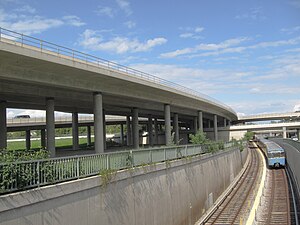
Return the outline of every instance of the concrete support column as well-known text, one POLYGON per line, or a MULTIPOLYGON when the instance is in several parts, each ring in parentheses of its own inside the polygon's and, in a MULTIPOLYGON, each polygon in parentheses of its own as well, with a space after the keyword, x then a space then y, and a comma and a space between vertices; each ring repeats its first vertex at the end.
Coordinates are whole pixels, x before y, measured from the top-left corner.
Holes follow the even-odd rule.
POLYGON ((218 141, 218 127, 217 120, 218 122, 217 118, 217 115, 214 115, 214 135, 215 141, 218 141))
POLYGON ((92 145, 91 136, 91 126, 87 126, 87 146, 91 146, 92 145))
POLYGON ((50 157, 55 157, 55 125, 54 106, 54 98, 46 98, 46 123, 47 149, 50 153, 50 157))
POLYGON ((105 115, 105 111, 103 108, 103 136, 104 146, 103 147, 105 151, 107 149, 106 142, 106 120, 105 115))
POLYGON ((46 133, 45 129, 42 129, 41 132, 41 145, 42 149, 45 149, 46 147, 46 133))
POLYGON ((194 129, 195 135, 198 131, 198 117, 194 117, 194 123, 193 127, 194 125, 194 129))
POLYGON ((287 138, 287 136, 286 127, 284 127, 282 128, 283 134, 283 138, 287 138))
POLYGON ((30 150, 31 146, 31 137, 30 130, 26 130, 26 150, 30 150))
POLYGON ((120 124, 120 142, 123 147, 124 144, 124 125, 122 124, 120 124))
POLYGON ((103 120, 103 107, 102 94, 100 93, 94 93, 93 95, 94 113, 94 145, 96 153, 103 153, 104 151, 104 143, 103 120))
POLYGON ((138 110, 137 108, 133 108, 132 113, 133 114, 132 117, 132 124, 133 140, 133 145, 134 149, 138 149, 139 147, 139 134, 138 117, 138 110))
POLYGON ((126 119, 127 134, 127 146, 130 146, 131 144, 132 134, 131 129, 131 125, 130 116, 127 116, 126 119))
POLYGON ((148 135, 149 145, 152 146, 153 146, 153 130, 152 121, 152 117, 151 114, 148 118, 148 135))
POLYGON ((224 127, 228 126, 227 125, 227 121, 225 117, 224 119, 224 127))
POLYGON ((198 111, 198 128, 200 132, 203 132, 203 115, 202 111, 198 111))
POLYGON ((3 149, 7 148, 7 121, 6 106, 6 102, 4 101, 0 101, 0 150, 3 149))
POLYGON ((156 117, 154 120, 154 132, 155 132, 154 136, 155 140, 154 143, 157 144, 158 144, 158 122, 156 117))
POLYGON ((77 112, 73 112, 72 115, 72 144, 73 142, 72 149, 74 150, 78 150, 79 148, 79 143, 78 126, 78 114, 77 112))
POLYGON ((171 117, 170 106, 169 104, 165 104, 164 106, 165 122, 165 141, 166 145, 171 145, 172 142, 171 137, 171 117))
POLYGON ((179 118, 177 113, 174 114, 173 126, 174 128, 173 127, 175 135, 174 136, 174 140, 176 145, 179 144, 179 126, 178 122, 179 118))
POLYGON ((228 120, 228 126, 231 126, 231 122, 232 121, 228 120))
POLYGON ((300 129, 297 129, 297 133, 298 141, 300 141, 300 129))

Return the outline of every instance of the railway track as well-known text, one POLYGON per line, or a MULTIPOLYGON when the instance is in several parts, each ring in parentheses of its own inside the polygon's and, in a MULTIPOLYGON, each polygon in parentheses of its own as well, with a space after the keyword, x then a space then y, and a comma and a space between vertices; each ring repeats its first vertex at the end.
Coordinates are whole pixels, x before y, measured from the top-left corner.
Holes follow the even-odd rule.
POLYGON ((284 167, 280 169, 268 169, 266 183, 265 188, 258 211, 256 218, 257 224, 265 225, 272 224, 279 224, 283 225, 287 224, 291 224, 290 209, 290 203, 289 188, 286 175, 284 167))
POLYGON ((252 202, 255 197, 256 192, 257 182, 260 178, 262 165, 262 161, 257 149, 250 145, 250 161, 244 173, 239 181, 235 185, 229 193, 223 200, 215 209, 203 222, 203 224, 223 224, 221 225, 230 224, 244 224, 246 219, 252 202))

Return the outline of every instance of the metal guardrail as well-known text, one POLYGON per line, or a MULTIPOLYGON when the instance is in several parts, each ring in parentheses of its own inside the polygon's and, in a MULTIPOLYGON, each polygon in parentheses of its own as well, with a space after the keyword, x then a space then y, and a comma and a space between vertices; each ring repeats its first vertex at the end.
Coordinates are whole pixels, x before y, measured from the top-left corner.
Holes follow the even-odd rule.
POLYGON ((41 52, 54 55, 63 58, 79 62, 98 67, 117 71, 124 74, 132 76, 144 80, 179 91, 185 93, 202 100, 205 100, 225 109, 226 109, 236 115, 234 110, 228 106, 215 99, 191 89, 167 80, 158 77, 138 70, 115 63, 92 55, 84 53, 65 47, 51 43, 46 41, 22 34, 0 27, 0 42, 6 42, 17 45, 21 47, 25 47, 41 52))
MULTIPOLYGON (((50 184, 96 175, 100 173, 100 171, 114 171, 149 164, 182 158, 201 154, 207 152, 208 146, 194 145, 181 146, 160 148, 156 148, 144 150, 120 151, 121 152, 99 154, 79 156, 55 158, 51 158, 42 160, 23 161, 19 162, 5 163, 0 164, 0 193, 8 193, 16 191, 40 186, 50 184)), ((224 143, 224 149, 228 149, 233 147, 234 143, 224 143)))

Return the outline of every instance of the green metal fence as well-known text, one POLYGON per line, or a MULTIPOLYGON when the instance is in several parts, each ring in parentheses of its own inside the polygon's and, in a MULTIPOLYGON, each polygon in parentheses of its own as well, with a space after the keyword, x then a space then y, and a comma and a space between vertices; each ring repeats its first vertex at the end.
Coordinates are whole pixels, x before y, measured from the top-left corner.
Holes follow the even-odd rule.
MULTIPOLYGON (((195 145, 187 145, 183 146, 179 146, 127 151, 122 151, 111 153, 89 155, 68 157, 54 158, 39 160, 5 163, 0 164, 0 193, 6 193, 40 186, 50 184, 57 183, 69 180, 81 178, 99 174, 100 171, 105 170, 119 170, 142 165, 156 163, 201 154, 207 152, 207 146, 195 145)), ((224 147, 225 149, 233 147, 233 143, 225 143, 224 147)))

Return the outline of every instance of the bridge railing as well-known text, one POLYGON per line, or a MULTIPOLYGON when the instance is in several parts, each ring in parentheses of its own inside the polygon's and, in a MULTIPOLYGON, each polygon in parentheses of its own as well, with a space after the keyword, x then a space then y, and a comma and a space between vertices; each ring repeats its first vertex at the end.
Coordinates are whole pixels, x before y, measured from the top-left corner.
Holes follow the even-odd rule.
POLYGON ((224 108, 230 111, 235 114, 234 110, 228 106, 220 102, 215 99, 191 89, 175 83, 141 71, 128 67, 106 60, 95 56, 84 53, 65 47, 55 44, 39 39, 26 35, 22 34, 6 29, 0 27, 0 41, 5 42, 34 50, 74 61, 76 61, 90 65, 111 70, 115 70, 121 73, 132 76, 164 86, 178 90, 188 94, 197 98, 211 102, 224 108))
MULTIPOLYGON (((33 117, 29 118, 8 118, 7 120, 7 124, 16 124, 33 123, 46 123, 46 117, 33 117)), ((70 122, 72 121, 72 117, 68 116, 55 116, 55 122, 70 122)), ((92 121, 94 120, 93 116, 79 116, 78 119, 79 122, 92 121)))
MULTIPOLYGON (((40 186, 50 184, 96 175, 103 171, 115 171, 137 166, 141 166, 171 160, 192 156, 204 153, 208 151, 209 146, 201 145, 184 145, 186 146, 181 146, 158 148, 143 150, 121 151, 120 152, 78 156, 56 158, 52 158, 41 160, 24 161, 18 162, 4 163, 0 164, 0 193, 6 193, 40 186)), ((225 143, 224 149, 229 149, 234 147, 234 143, 225 143)))

